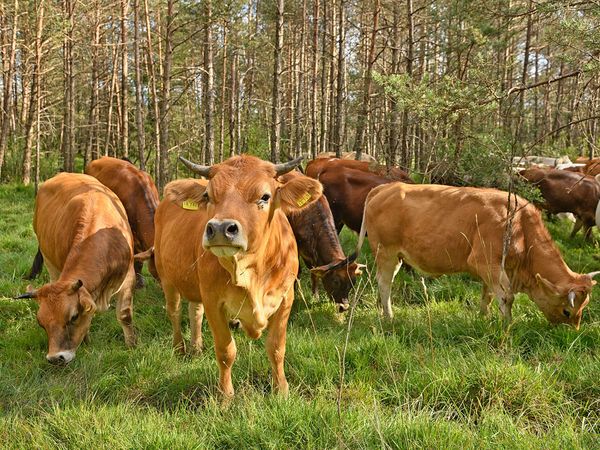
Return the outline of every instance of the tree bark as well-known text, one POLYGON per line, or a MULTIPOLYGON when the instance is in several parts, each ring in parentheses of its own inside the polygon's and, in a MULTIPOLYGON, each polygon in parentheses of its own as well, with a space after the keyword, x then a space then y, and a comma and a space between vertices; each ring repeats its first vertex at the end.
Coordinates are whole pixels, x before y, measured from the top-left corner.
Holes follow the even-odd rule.
POLYGON ((279 161, 281 125, 281 93, 279 89, 282 61, 283 34, 284 12, 284 0, 277 0, 276 11, 275 41, 274 52, 273 78, 272 93, 271 126, 272 130, 271 135, 271 162, 276 163, 279 161))
POLYGON ((213 122, 214 100, 215 95, 214 90, 214 72, 213 63, 212 32, 212 0, 205 0, 205 18, 206 22, 205 27, 204 57, 205 75, 205 154, 205 164, 210 165, 214 164, 214 135, 213 122))
POLYGON ((129 81, 128 58, 128 31, 129 25, 128 21, 129 9, 129 0, 121 0, 121 116, 121 150, 126 158, 129 156, 129 131, 128 112, 129 92, 128 79, 129 81))
POLYGON ((145 170, 145 135, 143 113, 142 86, 141 67, 139 41, 139 28, 140 24, 139 17, 139 0, 134 0, 134 22, 133 26, 134 32, 134 55, 135 77, 135 85, 136 107, 135 113, 136 117, 137 139, 137 148, 139 160, 139 166, 141 170, 145 170))

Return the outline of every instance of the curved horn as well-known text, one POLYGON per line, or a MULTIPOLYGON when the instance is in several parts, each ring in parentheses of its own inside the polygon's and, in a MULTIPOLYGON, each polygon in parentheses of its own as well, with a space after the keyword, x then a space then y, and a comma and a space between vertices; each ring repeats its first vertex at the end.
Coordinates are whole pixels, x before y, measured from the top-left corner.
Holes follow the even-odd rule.
POLYGON ((353 254, 340 261, 330 263, 326 265, 321 266, 311 269, 317 271, 325 272, 349 266, 356 258, 358 254, 354 253, 353 254))
POLYGON ((25 299, 36 298, 37 294, 37 292, 35 291, 30 291, 32 292, 27 292, 18 296, 12 298, 15 299, 25 299))
POLYGON ((574 303, 576 295, 574 291, 569 291, 568 296, 568 302, 570 307, 573 308, 575 307, 574 303))
POLYGON ((278 164, 274 164, 274 167, 276 172, 276 176, 279 176, 289 172, 299 165, 304 158, 303 156, 299 156, 293 160, 283 163, 278 164))
POLYGON ((206 166, 197 164, 192 162, 181 156, 179 156, 179 160, 187 167, 192 171, 202 176, 207 177, 209 176, 209 171, 210 173, 211 166, 206 166))
POLYGON ((591 272, 587 274, 590 278, 594 278, 596 276, 600 274, 600 271, 593 271, 595 272, 591 272))

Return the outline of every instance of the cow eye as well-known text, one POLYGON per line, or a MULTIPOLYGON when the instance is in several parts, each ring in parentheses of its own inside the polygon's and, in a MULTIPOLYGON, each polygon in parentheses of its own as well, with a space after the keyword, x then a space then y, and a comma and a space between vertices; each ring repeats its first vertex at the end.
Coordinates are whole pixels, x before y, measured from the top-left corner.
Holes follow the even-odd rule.
POLYGON ((79 313, 75 313, 70 319, 70 323, 72 323, 76 322, 79 317, 79 313))
POLYGON ((202 200, 208 202, 209 200, 209 198, 208 191, 204 191, 203 195, 202 196, 202 200))
POLYGON ((567 309, 563 309, 563 314, 566 318, 570 318, 571 313, 567 309))
POLYGON ((261 202, 265 202, 265 203, 269 201, 271 197, 272 196, 268 193, 265 193, 260 199, 261 202))

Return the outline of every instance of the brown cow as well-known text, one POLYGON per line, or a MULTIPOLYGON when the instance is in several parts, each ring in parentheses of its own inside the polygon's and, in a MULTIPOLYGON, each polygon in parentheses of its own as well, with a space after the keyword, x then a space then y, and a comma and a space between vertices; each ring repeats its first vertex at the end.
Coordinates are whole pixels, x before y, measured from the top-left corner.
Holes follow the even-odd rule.
POLYGON ((585 274, 573 273, 565 263, 545 226, 537 209, 521 197, 511 197, 512 231, 505 261, 503 266, 504 233, 507 228, 507 193, 493 189, 431 185, 410 185, 394 183, 376 188, 369 195, 365 207, 363 224, 358 244, 360 250, 366 232, 376 261, 379 292, 385 315, 389 318, 393 316, 390 299, 391 284, 403 260, 427 274, 436 275, 465 272, 483 280, 481 312, 487 315, 493 294, 498 298, 500 309, 507 323, 511 320, 511 310, 515 292, 525 292, 535 303, 551 323, 568 323, 578 328, 593 285, 592 277, 600 272, 585 274))
POLYGON ((51 282, 34 291, 30 288, 28 293, 22 295, 17 298, 35 298, 39 305, 37 319, 48 335, 48 352, 46 358, 50 363, 65 364, 72 360, 79 345, 87 334, 95 312, 106 310, 113 295, 117 294, 117 318, 123 329, 126 344, 131 347, 136 343, 132 323, 132 293, 135 282, 133 263, 133 238, 123 206, 115 194, 93 177, 81 174, 61 173, 42 184, 36 198, 33 226, 38 239, 40 250, 50 274, 51 282))
POLYGON ((586 239, 591 238, 591 229, 595 224, 595 215, 597 206, 600 199, 600 183, 593 177, 574 172, 552 169, 529 168, 520 172, 521 176, 539 188, 545 201, 538 206, 552 214, 567 212, 573 213, 577 220, 571 234, 572 238, 583 225, 586 239))
POLYGON ((344 161, 342 165, 340 160, 324 160, 327 164, 322 164, 317 160, 313 160, 306 166, 306 174, 322 182, 324 194, 329 203, 338 234, 344 225, 356 232, 360 231, 365 200, 371 189, 382 184, 390 183, 392 180, 370 172, 346 167, 345 163, 358 161, 344 161))
POLYGON ((400 181, 408 183, 413 183, 407 172, 397 167, 391 167, 389 170, 385 165, 381 165, 376 162, 358 161, 354 160, 331 158, 319 158, 308 162, 305 172, 307 175, 318 179, 320 174, 326 170, 332 170, 336 171, 343 170, 340 168, 358 170, 369 173, 375 174, 393 181, 400 181))
MULTIPOLYGON (((289 212, 287 216, 295 236, 299 252, 305 263, 311 270, 313 293, 316 293, 317 279, 321 279, 327 293, 338 304, 340 312, 348 309, 348 295, 355 283, 356 276, 360 274, 362 265, 355 263, 351 257, 346 257, 341 246, 335 227, 331 211, 327 200, 323 195, 314 203, 302 209, 289 212)), ((280 177, 279 181, 285 183, 293 179, 304 177, 299 173, 294 171, 280 177)))
POLYGON ((585 167, 583 169, 583 173, 590 176, 595 176, 600 174, 600 158, 596 158, 589 160, 585 163, 585 167))
POLYGON ((307 177, 296 178, 282 184, 275 178, 293 169, 301 160, 276 165, 243 154, 211 167, 200 166, 180 158, 192 171, 209 178, 207 188, 191 180, 180 180, 168 184, 155 216, 155 259, 167 304, 167 311, 174 330, 173 344, 182 352, 184 345, 180 329, 180 297, 185 297, 190 303, 192 345, 196 351, 202 347, 201 324, 204 310, 214 338, 215 351, 220 372, 219 388, 226 397, 231 397, 234 391, 231 379, 231 368, 236 355, 236 348, 227 322, 237 318, 248 336, 256 340, 268 328, 266 348, 272 367, 274 388, 287 395, 288 387, 283 368, 287 323, 294 296, 293 284, 298 270, 297 246, 285 213, 307 206, 321 196, 322 188, 318 182, 307 177))
MULTIPOLYGON (((154 214, 159 202, 159 195, 156 187, 150 175, 146 172, 139 169, 128 161, 105 156, 89 163, 85 169, 85 173, 96 178, 115 193, 119 198, 125 208, 134 239, 134 251, 139 253, 150 249, 154 243, 154 214)), ((136 260, 135 267, 138 287, 142 287, 144 283, 141 273, 142 262, 136 260)), ((151 274, 157 279, 157 275, 153 258, 150 258, 148 268, 151 274)))

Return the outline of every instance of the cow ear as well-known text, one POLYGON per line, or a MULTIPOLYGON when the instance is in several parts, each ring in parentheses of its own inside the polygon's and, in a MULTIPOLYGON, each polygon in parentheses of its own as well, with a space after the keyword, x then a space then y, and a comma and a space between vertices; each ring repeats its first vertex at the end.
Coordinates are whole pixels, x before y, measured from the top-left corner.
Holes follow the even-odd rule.
POLYGON ((198 210, 205 201, 204 195, 207 187, 208 181, 204 180, 190 179, 183 179, 171 182, 164 188, 164 199, 169 201, 184 209, 191 210, 198 210))
POLYGON ((298 176, 280 186, 277 192, 275 204, 279 205, 285 214, 291 213, 307 206, 320 198, 322 194, 322 185, 317 180, 304 176, 298 176))
POLYGON ((321 278, 326 274, 329 269, 328 269, 323 266, 319 266, 321 267, 317 267, 310 269, 311 274, 317 277, 317 278, 321 278))
POLYGON ((558 288, 552 283, 543 277, 538 273, 537 273, 535 277, 538 284, 546 293, 551 295, 556 296, 560 295, 558 288))
POLYGON ((72 283, 72 284, 70 287, 71 293, 75 293, 83 286, 83 282, 79 279, 72 283))
POLYGON ((96 305, 92 298, 90 294, 85 287, 81 287, 78 291, 79 302, 84 312, 88 313, 92 313, 96 311, 96 305))

